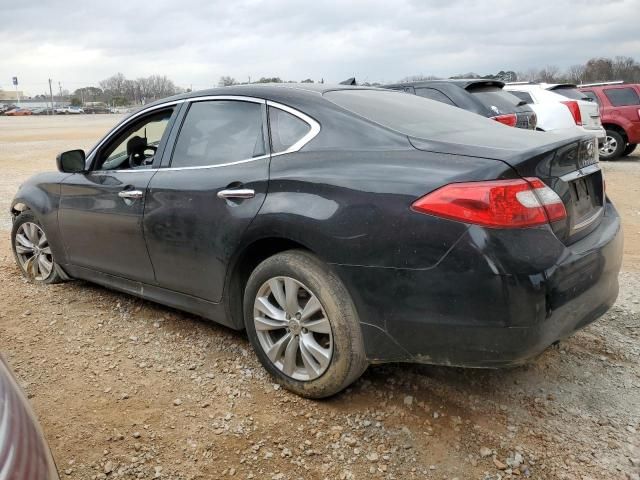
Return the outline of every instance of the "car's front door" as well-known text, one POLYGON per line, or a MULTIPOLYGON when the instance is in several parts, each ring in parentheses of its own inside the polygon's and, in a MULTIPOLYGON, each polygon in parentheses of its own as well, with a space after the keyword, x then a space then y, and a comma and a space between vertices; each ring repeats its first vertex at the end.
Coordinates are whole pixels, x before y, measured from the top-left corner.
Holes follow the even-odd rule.
POLYGON ((173 120, 177 113, 172 106, 136 116, 124 124, 90 155, 87 162, 91 164, 89 172, 70 175, 62 183, 59 216, 59 223, 65 247, 67 260, 70 264, 134 280, 150 283, 154 283, 154 274, 145 243, 142 226, 142 220, 148 184, 159 166, 161 155, 173 120))
POLYGON ((159 286, 215 302, 221 299, 228 260, 240 242, 242 235, 262 205, 267 191, 269 164, 269 152, 266 117, 266 105, 263 99, 219 97, 219 99, 193 100, 186 106, 180 129, 172 151, 168 147, 163 159, 163 166, 151 180, 145 209, 144 230, 148 248, 159 286))

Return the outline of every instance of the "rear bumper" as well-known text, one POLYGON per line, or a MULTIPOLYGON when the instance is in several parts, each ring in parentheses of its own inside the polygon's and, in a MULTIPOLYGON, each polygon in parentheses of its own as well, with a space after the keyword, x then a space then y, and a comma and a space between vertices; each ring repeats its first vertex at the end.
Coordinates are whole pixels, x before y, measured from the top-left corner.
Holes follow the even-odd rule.
POLYGON ((569 335, 600 317, 616 301, 622 254, 622 239, 620 219, 613 205, 608 203, 601 225, 585 238, 567 247, 557 240, 548 228, 504 231, 470 227, 451 250, 433 267, 421 270, 396 269, 339 265, 335 267, 350 289, 359 312, 367 355, 372 362, 404 361, 476 367, 493 367, 521 363, 545 350, 552 343, 569 335))

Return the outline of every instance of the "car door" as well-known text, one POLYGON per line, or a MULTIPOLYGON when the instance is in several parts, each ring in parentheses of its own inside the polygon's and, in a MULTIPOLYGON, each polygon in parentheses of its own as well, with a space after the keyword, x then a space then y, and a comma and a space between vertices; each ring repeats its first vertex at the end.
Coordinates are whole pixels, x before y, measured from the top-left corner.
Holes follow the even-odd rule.
POLYGON ((121 125, 100 144, 88 158, 89 171, 70 175, 62 182, 59 215, 59 223, 68 261, 73 265, 148 283, 154 283, 154 273, 144 239, 142 224, 147 186, 157 170, 168 133, 177 113, 175 105, 139 114, 121 125))
POLYGON ((244 97, 210 97, 206 99, 191 98, 184 109, 178 134, 171 150, 167 149, 162 162, 163 166, 150 181, 144 217, 144 231, 158 286, 215 302, 221 300, 227 264, 242 236, 264 201, 267 191, 270 158, 266 116, 266 101, 259 99, 244 97))

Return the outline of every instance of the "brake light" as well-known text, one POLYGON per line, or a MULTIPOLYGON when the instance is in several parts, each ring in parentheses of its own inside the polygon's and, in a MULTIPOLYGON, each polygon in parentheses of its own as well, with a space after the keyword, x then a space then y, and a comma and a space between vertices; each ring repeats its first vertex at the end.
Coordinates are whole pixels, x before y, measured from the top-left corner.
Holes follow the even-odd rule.
POLYGON ((515 114, 504 114, 506 115, 501 115, 490 117, 492 119, 508 126, 515 127, 517 123, 517 115, 515 114))
POLYGON ((581 126, 582 122, 581 114, 578 102, 574 100, 569 100, 567 101, 562 101, 561 103, 565 104, 568 108, 570 112, 574 119, 576 125, 581 126))
POLYGON ((440 188, 416 200, 411 207, 414 211, 449 219, 494 228, 521 228, 539 225, 564 219, 567 215, 563 202, 554 191, 537 178, 527 178, 525 179, 502 180, 460 183, 453 183, 440 188))

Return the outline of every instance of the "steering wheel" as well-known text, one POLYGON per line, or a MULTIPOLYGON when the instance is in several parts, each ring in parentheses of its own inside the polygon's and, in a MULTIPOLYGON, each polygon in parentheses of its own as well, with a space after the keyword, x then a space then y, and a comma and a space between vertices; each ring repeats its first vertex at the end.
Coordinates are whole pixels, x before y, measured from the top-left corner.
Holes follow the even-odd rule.
POLYGON ((146 145, 143 149, 133 152, 129 155, 128 163, 130 168, 134 168, 139 167, 143 165, 148 165, 147 159, 153 159, 157 151, 158 147, 154 145, 146 145), (145 155, 146 151, 150 151, 153 153, 149 156, 145 155))

